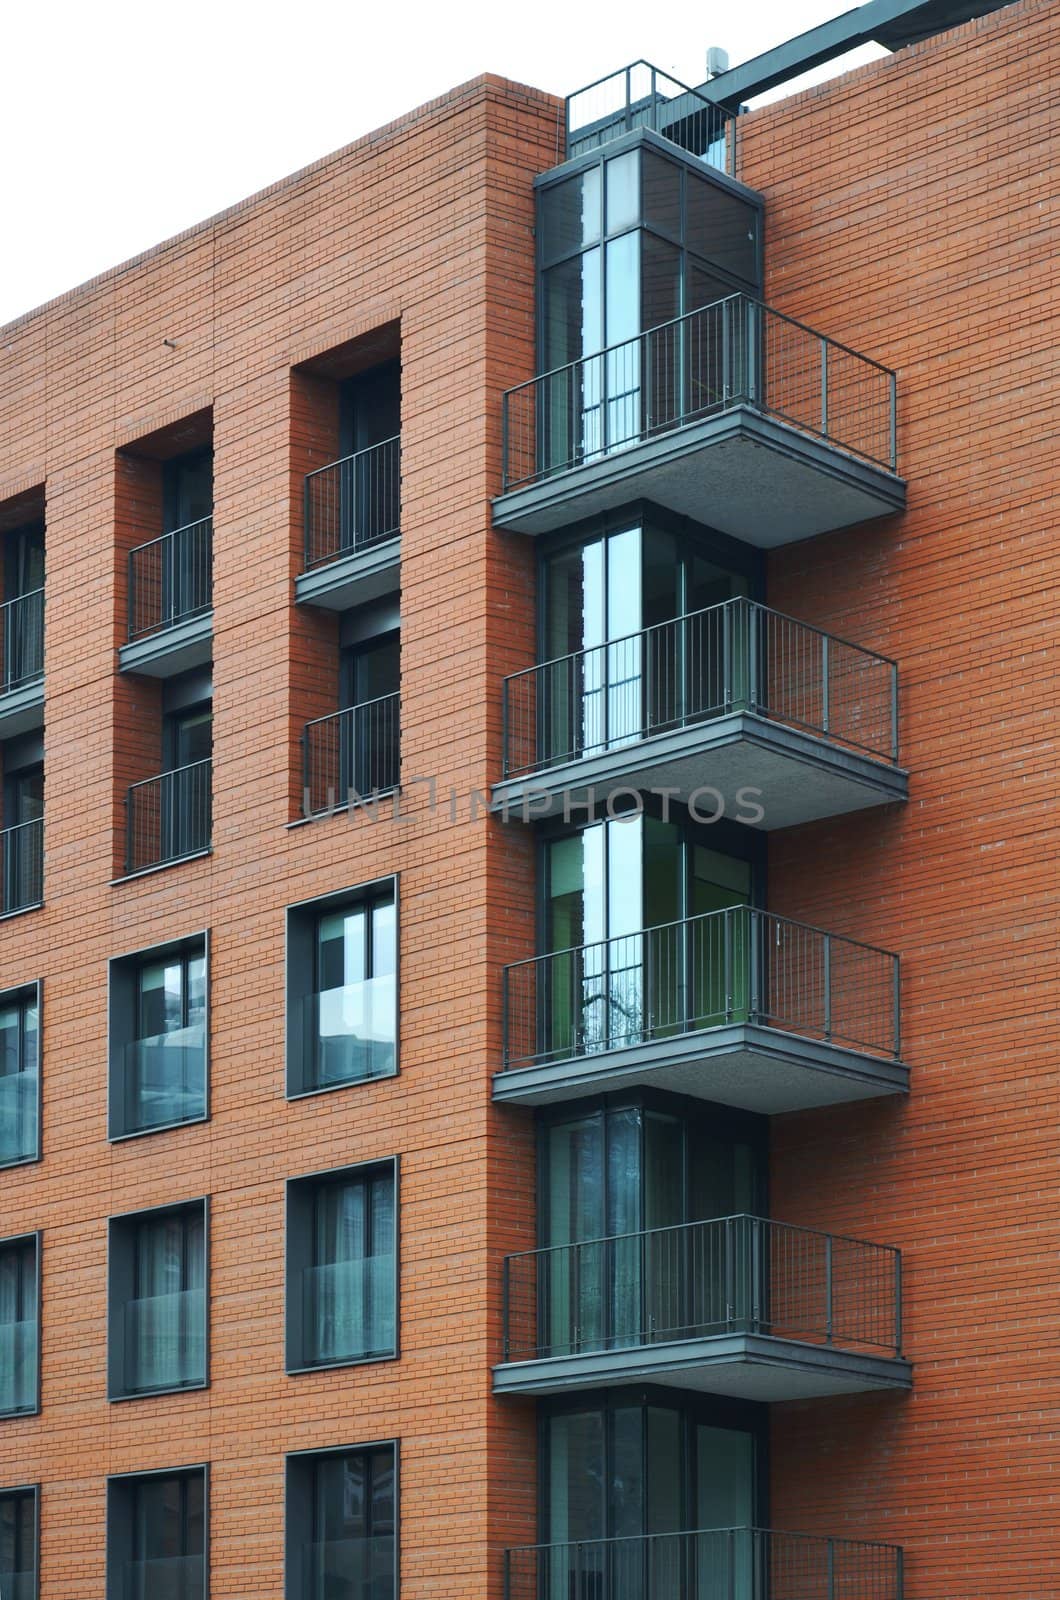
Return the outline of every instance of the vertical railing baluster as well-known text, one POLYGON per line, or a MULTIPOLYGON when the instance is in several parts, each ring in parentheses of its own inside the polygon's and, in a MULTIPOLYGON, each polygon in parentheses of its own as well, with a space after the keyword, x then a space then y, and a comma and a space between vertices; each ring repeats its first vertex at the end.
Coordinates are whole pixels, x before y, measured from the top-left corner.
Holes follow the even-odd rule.
POLYGON ((823 437, 827 438, 829 434, 828 417, 828 383, 829 379, 828 362, 828 354, 829 344, 827 339, 823 338, 819 340, 821 356, 821 432, 823 437))

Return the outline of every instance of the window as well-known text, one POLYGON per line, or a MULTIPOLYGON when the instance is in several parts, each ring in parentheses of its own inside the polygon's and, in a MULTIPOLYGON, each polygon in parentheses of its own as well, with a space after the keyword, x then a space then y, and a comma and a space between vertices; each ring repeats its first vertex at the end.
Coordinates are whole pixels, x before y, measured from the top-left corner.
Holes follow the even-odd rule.
POLYGON ((0 1241, 0 1416, 30 1413, 39 1410, 39 1234, 0 1241))
POLYGON ((394 1163, 349 1169, 293 1181, 288 1188, 287 1263, 287 1365, 288 1371, 385 1359, 397 1355, 396 1178, 394 1163))
POLYGON ((174 1471, 110 1479, 108 1486, 107 1523, 107 1600, 204 1600, 207 1593, 206 1568, 207 1534, 207 1472, 205 1466, 174 1471))
POLYGON ((40 1153, 39 1137, 40 1111, 39 1011, 39 984, 0 994, 0 1167, 37 1159, 40 1153))
POLYGON ((393 1600, 397 1593, 397 1447, 392 1443, 287 1457, 286 1568, 285 1600, 393 1600))
POLYGON ((9 531, 3 541, 3 603, 0 624, 0 692, 11 691, 39 679, 43 670, 44 559, 45 530, 43 521, 36 521, 9 531))
POLYGON ((110 970, 110 1022, 109 1138, 116 1139, 200 1120, 207 1116, 207 1061, 208 1055, 206 934, 111 962, 110 970))
POLYGON ((42 733, 36 732, 6 741, 0 747, 3 766, 3 829, 0 833, 0 875, 0 914, 10 914, 41 904, 42 897, 44 773, 42 733))
POLYGON ((205 1386, 207 1378, 206 1258, 207 1251, 206 1200, 199 1200, 186 1205, 112 1219, 110 1227, 108 1377, 110 1399, 205 1386))
POLYGON ((291 908, 288 913, 287 995, 287 1079, 289 1095, 309 1093, 393 1074, 397 1069, 397 909, 393 879, 364 889, 291 908))
POLYGON ((38 1531, 37 1490, 33 1485, 11 1489, 0 1489, 0 1597, 6 1600, 37 1600, 37 1557, 38 1531))

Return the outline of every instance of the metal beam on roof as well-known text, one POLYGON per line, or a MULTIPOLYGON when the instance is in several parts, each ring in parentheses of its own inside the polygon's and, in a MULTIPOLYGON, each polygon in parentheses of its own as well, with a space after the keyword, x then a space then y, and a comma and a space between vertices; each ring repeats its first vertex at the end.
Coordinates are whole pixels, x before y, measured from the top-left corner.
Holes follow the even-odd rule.
POLYGON ((696 92, 731 110, 737 110, 742 102, 864 44, 875 42, 893 51, 1002 8, 1012 0, 869 0, 864 4, 799 35, 704 83, 696 92))

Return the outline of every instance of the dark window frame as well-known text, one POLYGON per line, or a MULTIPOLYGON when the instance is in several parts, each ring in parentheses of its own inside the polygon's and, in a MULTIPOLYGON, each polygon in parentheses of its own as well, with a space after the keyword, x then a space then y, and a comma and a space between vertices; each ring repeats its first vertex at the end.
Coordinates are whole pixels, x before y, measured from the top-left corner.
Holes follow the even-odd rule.
MULTIPOLYGON (((40 1576, 40 1517, 41 1487, 38 1482, 0 1486, 0 1500, 30 1497, 33 1509, 32 1514, 32 1556, 33 1560, 32 1575, 33 1580, 32 1593, 35 1599, 39 1596, 40 1576)), ((0 1581, 5 1577, 0 1571, 0 1581)))
POLYGON ((361 1087, 400 1076, 401 1002, 401 931, 399 874, 395 873, 338 891, 289 905, 285 909, 285 1098, 291 1100, 361 1087), (315 1053, 306 1048, 303 1017, 305 1000, 316 991, 318 976, 317 956, 319 923, 322 917, 345 908, 386 902, 388 893, 394 905, 394 1007, 393 1069, 368 1076, 327 1083, 317 1081, 315 1053))
MULTIPOLYGON (((208 928, 172 941, 126 953, 108 960, 108 1142, 114 1143, 196 1125, 210 1120, 211 947, 211 936, 208 928), (187 962, 197 954, 201 954, 205 964, 204 979, 204 1112, 199 1116, 138 1128, 126 1128, 120 1111, 124 1103, 125 1079, 125 1049, 143 1036, 138 1033, 139 1020, 133 1013, 139 1006, 139 974, 146 967, 176 956, 187 962)), ((185 984, 184 1003, 186 1008, 187 993, 185 984)))
POLYGON ((107 1221, 107 1400, 112 1403, 124 1403, 189 1392, 200 1392, 209 1388, 211 1381, 211 1215, 210 1196, 204 1195, 177 1202, 110 1215, 107 1221), (124 1382, 125 1354, 124 1330, 118 1335, 126 1306, 135 1298, 135 1231, 139 1224, 177 1214, 191 1214, 195 1208, 201 1208, 203 1235, 203 1373, 201 1380, 156 1387, 129 1389, 124 1382), (121 1277, 132 1291, 119 1293, 115 1280, 121 1277))
POLYGON ((285 1339, 284 1363, 287 1376, 321 1373, 343 1368, 376 1365, 401 1359, 401 1205, 400 1156, 393 1155, 288 1178, 285 1185, 284 1331, 285 1339), (368 1181, 389 1172, 392 1185, 393 1243, 393 1349, 384 1352, 324 1361, 307 1361, 303 1303, 300 1290, 302 1272, 309 1267, 325 1264, 314 1261, 315 1202, 324 1187, 349 1181, 368 1181))
POLYGON ((203 1481, 203 1585, 202 1600, 209 1600, 210 1584, 210 1528, 211 1468, 209 1462, 198 1462, 162 1469, 152 1469, 128 1473, 107 1474, 105 1490, 106 1560, 105 1600, 133 1600, 125 1595, 119 1564, 125 1559, 117 1547, 119 1541, 132 1531, 130 1509, 125 1497, 133 1492, 136 1484, 175 1478, 189 1478, 200 1473, 203 1481))
POLYGON ((330 1458, 338 1458, 354 1454, 368 1454, 388 1449, 392 1450, 394 1485, 394 1600, 400 1593, 401 1521, 401 1441, 397 1436, 364 1442, 323 1446, 309 1450, 288 1452, 284 1458, 284 1600, 313 1600, 301 1591, 297 1566, 297 1551, 302 1542, 304 1507, 311 1494, 311 1489, 297 1480, 302 1477, 308 1478, 315 1461, 330 1458))
POLYGON ((0 1411, 0 1420, 38 1415, 42 1408, 42 1276, 43 1230, 37 1230, 0 1238, 0 1255, 8 1249, 23 1248, 32 1244, 34 1255, 34 1278, 33 1307, 36 1336, 36 1352, 34 1398, 32 1405, 11 1410, 0 1411))
MULTIPOLYGON (((0 1008, 17 1005, 19 1009, 19 1048, 20 1062, 24 1061, 25 1043, 25 1013, 27 1006, 35 1005, 37 1014, 36 1037, 36 1139, 34 1152, 8 1161, 0 1160, 0 1172, 37 1163, 42 1159, 43 1121, 43 979, 36 979, 0 992, 0 1008)), ((21 1064, 18 1076, 25 1072, 25 1066, 21 1064)))

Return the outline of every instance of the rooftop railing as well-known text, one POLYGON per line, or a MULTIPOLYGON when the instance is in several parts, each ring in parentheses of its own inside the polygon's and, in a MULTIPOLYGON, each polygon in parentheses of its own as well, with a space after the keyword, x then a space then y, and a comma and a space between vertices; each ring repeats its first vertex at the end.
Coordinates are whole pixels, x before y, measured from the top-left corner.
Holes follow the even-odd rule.
POLYGON ((393 791, 398 786, 400 757, 399 694, 393 693, 308 722, 303 734, 303 805, 306 816, 325 814, 368 797, 393 791))
POLYGON ((900 975, 897 955, 760 910, 737 906, 529 959, 503 968, 504 1069, 549 1064, 737 1023, 755 1024, 885 1057, 900 1057, 900 975))
POLYGON ((733 1216, 508 1255, 504 1263, 504 1361, 545 1359, 736 1334, 757 1334, 874 1355, 898 1356, 901 1349, 901 1260, 898 1250, 748 1215, 733 1216))
POLYGON ((826 1538, 747 1527, 734 1527, 514 1548, 505 1552, 505 1600, 683 1600, 828 1600, 903 1600, 903 1553, 900 1547, 879 1543, 826 1538))
POLYGON ((43 673, 44 588, 40 588, 0 605, 0 693, 8 693, 40 678, 43 673))
POLYGON ((212 603, 212 517, 207 517, 167 533, 129 551, 128 605, 130 642, 161 631, 209 610, 212 603))
POLYGON ((305 569, 309 570, 397 536, 400 528, 400 436, 396 436, 318 469, 306 476, 304 494, 305 569))
POLYGON ((735 175, 736 118, 729 112, 642 59, 584 87, 565 99, 566 154, 568 159, 641 127, 649 128, 719 170, 735 175))
POLYGON ((896 379, 888 369, 746 295, 735 294, 507 390, 503 404, 504 490, 520 487, 740 406, 750 406, 892 471, 896 470, 896 379))
POLYGON ((774 720, 892 763, 897 761, 897 669, 894 662, 741 597, 539 665, 504 679, 504 777, 509 778, 628 745, 632 742, 742 711, 774 720))
POLYGON ((129 786, 126 802, 126 843, 125 872, 130 873, 165 864, 209 849, 211 840, 211 796, 212 760, 206 759, 158 775, 129 786))

